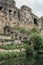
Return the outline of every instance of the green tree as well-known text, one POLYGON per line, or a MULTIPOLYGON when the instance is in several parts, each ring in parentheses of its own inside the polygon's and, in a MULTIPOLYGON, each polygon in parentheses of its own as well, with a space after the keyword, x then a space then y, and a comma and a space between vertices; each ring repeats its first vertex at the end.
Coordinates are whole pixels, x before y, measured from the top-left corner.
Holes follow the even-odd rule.
MULTIPOLYGON (((42 61, 40 61, 40 58, 43 58, 41 57, 40 50, 41 50, 42 44, 43 42, 42 42, 42 37, 41 36, 40 33, 36 32, 32 32, 30 36, 29 43, 32 43, 30 45, 27 43, 27 49, 26 49, 26 54, 28 59, 29 57, 32 58, 33 57, 33 59, 34 59, 35 63, 33 65, 37 65, 38 64, 39 65, 42 61)), ((41 59, 41 60, 43 60, 41 59)))
POLYGON ((33 53, 34 57, 33 55, 35 61, 34 65, 38 65, 36 64, 40 65, 39 64, 41 65, 42 61, 42 56, 43 58, 42 54, 43 55, 41 51, 43 50, 41 50, 42 46, 42 42, 43 44, 42 39, 42 38, 40 34, 38 33, 33 33, 35 34, 31 34, 30 39, 30 40, 33 44, 33 46, 34 52, 33 50, 34 55, 33 53), (41 60, 41 61, 40 62, 40 60, 41 60))
POLYGON ((31 47, 27 47, 26 50, 26 54, 27 58, 34 56, 33 55, 33 51, 31 47))
POLYGON ((41 48, 42 44, 42 39, 40 34, 36 33, 32 34, 31 33, 30 39, 34 46, 35 51, 36 50, 39 50, 41 48))

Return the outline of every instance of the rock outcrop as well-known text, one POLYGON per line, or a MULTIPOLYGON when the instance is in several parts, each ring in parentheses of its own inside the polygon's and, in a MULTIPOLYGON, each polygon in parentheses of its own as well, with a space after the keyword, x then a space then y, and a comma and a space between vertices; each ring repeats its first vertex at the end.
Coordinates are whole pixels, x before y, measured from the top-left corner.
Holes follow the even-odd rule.
MULTIPOLYGON (((25 5, 23 5, 19 10, 15 5, 15 1, 13 0, 0 0, 0 34, 6 34, 11 36, 11 38, 14 38, 19 37, 18 40, 20 38, 21 40, 21 37, 24 38, 25 36, 26 35, 22 34, 22 37, 21 34, 20 35, 19 30, 15 30, 20 27, 21 28, 25 28, 23 29, 29 30, 33 28, 34 26, 38 26, 36 27, 42 31, 43 29, 43 17, 39 18, 35 15, 32 13, 32 9, 25 5), (20 36, 17 36, 18 35, 20 36), (23 35, 24 35, 24 36, 23 37, 23 35)), ((26 34, 27 37, 26 38, 27 40, 28 35, 26 34)), ((6 38, 6 37, 5 36, 5 38, 6 38)), ((2 40, 2 42, 3 42, 3 41, 2 40)))

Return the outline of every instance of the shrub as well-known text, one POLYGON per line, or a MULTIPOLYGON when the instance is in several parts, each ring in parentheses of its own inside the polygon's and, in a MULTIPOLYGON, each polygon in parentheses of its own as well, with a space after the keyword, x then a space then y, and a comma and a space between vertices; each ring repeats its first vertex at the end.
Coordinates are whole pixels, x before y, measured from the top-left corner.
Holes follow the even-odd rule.
POLYGON ((39 33, 39 31, 35 26, 31 31, 31 33, 39 33))
POLYGON ((30 39, 32 42, 34 46, 34 49, 37 50, 41 48, 42 44, 42 39, 40 35, 37 33, 35 33, 31 35, 30 39))
POLYGON ((31 47, 27 47, 26 52, 26 58, 30 60, 32 60, 33 55, 33 51, 31 47))

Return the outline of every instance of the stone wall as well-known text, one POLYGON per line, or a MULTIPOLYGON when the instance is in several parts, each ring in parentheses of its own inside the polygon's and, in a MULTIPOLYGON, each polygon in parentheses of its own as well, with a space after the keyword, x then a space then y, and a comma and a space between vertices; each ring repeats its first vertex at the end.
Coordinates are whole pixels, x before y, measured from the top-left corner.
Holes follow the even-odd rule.
MULTIPOLYGON (((39 27, 38 28, 38 29, 43 30, 43 17, 40 18, 40 19, 35 15, 32 13, 32 9, 25 5, 24 5, 19 9, 15 6, 14 1, 10 2, 12 1, 9 2, 9 0, 0 0, 0 33, 4 33, 4 28, 5 26, 9 26, 11 29, 10 30, 12 31, 12 28, 21 27, 22 27, 29 30, 33 28, 35 26, 39 27), (12 5, 12 3, 13 3, 13 4, 12 5)), ((15 32, 15 29, 14 30, 15 32)), ((10 32, 10 34, 11 34, 11 33, 10 32)))
MULTIPOLYGON (((0 4, 0 8, 1 10, 0 10, 1 12, 0 15, 2 17, 2 19, 0 19, 0 24, 2 25, 0 27, 2 29, 3 27, 7 26, 7 25, 13 28, 17 26, 23 27, 27 29, 31 29, 32 27, 31 26, 34 26, 34 18, 33 17, 35 16, 30 14, 32 14, 32 9, 25 5, 22 6, 21 9, 19 9, 14 5, 14 7, 11 7, 11 5, 10 6, 8 6, 10 4, 13 4, 8 1, 6 2, 5 0, 0 1, 1 4, 0 4), (3 4, 7 3, 7 5, 6 6, 5 5, 3 6, 3 4), (4 10, 2 11, 2 10, 4 10), (3 18, 3 17, 5 17, 3 18), (3 19, 4 19, 4 20, 3 19), (3 21, 2 21, 3 20, 3 21)), ((12 5, 13 6, 13 5, 12 5)))

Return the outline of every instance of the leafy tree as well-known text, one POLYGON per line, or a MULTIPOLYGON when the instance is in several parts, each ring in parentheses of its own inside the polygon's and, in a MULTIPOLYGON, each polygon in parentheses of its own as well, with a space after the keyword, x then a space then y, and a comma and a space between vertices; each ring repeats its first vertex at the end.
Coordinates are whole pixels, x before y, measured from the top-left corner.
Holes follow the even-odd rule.
POLYGON ((31 58, 33 55, 33 51, 31 47, 27 47, 26 50, 26 54, 27 58, 31 58))
MULTIPOLYGON (((32 58, 32 56, 35 62, 36 62, 36 65, 38 63, 38 65, 39 65, 39 62, 41 63, 42 61, 40 62, 41 54, 39 54, 40 53, 40 49, 41 49, 42 45, 43 42, 42 42, 42 38, 39 32, 37 32, 37 30, 32 30, 33 32, 31 33, 29 41, 32 44, 29 46, 29 44, 26 45, 28 46, 26 50, 26 56, 27 56, 27 58, 32 58), (36 31, 36 32, 35 31, 36 31), (31 47, 30 47, 31 46, 31 47)), ((35 65, 34 63, 33 65, 35 65)))
POLYGON ((31 40, 34 46, 34 48, 35 50, 39 50, 41 48, 42 44, 42 39, 40 35, 41 34, 35 33, 30 36, 30 40, 31 40))

